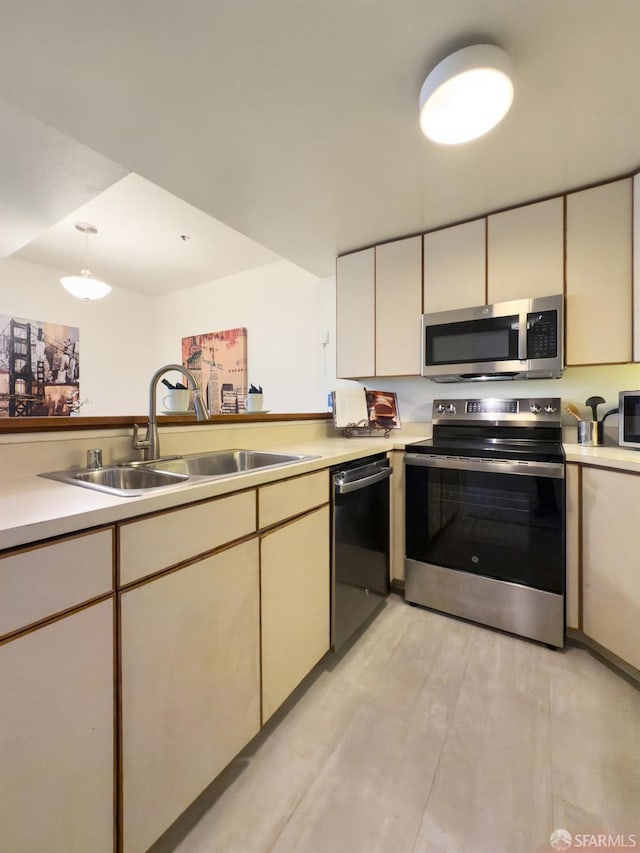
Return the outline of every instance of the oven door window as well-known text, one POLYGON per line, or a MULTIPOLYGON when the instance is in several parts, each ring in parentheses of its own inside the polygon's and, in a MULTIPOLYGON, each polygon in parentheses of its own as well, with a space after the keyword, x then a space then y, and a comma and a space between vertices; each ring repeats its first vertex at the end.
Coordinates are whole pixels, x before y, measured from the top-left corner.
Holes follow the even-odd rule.
POLYGON ((427 366, 506 361, 516 360, 519 356, 519 315, 511 315, 468 321, 428 326, 425 332, 425 353, 427 366))
POLYGON ((558 593, 564 590, 563 531, 564 480, 543 477, 408 466, 406 472, 407 495, 406 508, 406 548, 407 558, 558 593))

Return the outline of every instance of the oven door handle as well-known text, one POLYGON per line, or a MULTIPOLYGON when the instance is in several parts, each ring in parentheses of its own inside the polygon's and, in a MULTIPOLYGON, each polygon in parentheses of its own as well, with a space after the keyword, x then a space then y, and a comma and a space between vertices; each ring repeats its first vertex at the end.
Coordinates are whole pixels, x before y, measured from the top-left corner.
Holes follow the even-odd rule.
POLYGON ((345 494, 365 488, 390 477, 392 472, 391 467, 385 467, 372 475, 349 482, 341 482, 338 477, 334 478, 335 484, 335 490, 336 494, 345 494))
POLYGON ((565 477, 565 467, 563 463, 547 462, 528 462, 516 460, 509 460, 445 456, 405 453, 405 465, 435 468, 482 472, 487 473, 500 473, 560 479, 565 477))

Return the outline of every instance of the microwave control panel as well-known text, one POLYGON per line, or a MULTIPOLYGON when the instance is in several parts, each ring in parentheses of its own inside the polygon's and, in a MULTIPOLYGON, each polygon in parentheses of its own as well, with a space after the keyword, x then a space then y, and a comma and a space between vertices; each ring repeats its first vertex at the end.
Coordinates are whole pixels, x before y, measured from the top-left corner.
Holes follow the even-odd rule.
POLYGON ((555 358, 558 353, 558 338, 557 331, 558 319, 557 310, 527 313, 527 359, 555 358))

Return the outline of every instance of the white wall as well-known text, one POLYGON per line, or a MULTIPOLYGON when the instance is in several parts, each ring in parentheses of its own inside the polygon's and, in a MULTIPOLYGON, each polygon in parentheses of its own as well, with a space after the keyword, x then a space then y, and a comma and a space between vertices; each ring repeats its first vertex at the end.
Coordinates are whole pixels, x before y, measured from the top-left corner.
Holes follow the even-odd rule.
POLYGON ((323 349, 320 343, 320 331, 326 321, 323 313, 322 280, 287 261, 281 261, 158 297, 155 304, 156 364, 181 362, 181 339, 186 336, 245 326, 247 330, 249 382, 264 387, 264 408, 277 412, 317 412, 326 410, 326 382, 323 376, 323 349))
MULTIPOLYGON (((568 368, 561 380, 499 383, 443 385, 419 378, 384 379, 372 378, 361 383, 335 379, 335 277, 320 279, 284 260, 212 282, 155 298, 116 288, 101 302, 82 302, 67 294, 59 283, 59 271, 11 258, 0 261, 0 313, 80 327, 81 367, 81 395, 93 401, 82 408, 82 415, 146 414, 149 377, 159 365, 181 360, 181 340, 184 336, 240 326, 248 328, 249 381, 264 386, 266 408, 276 412, 326 412, 327 392, 336 387, 360 384, 397 393, 402 421, 429 422, 433 399, 493 394, 498 397, 558 396, 583 408, 586 397, 600 394, 607 402, 600 414, 617 405, 618 390, 640 388, 640 364, 605 367, 568 368), (330 335, 326 348, 320 344, 324 333, 330 335)), ((572 419, 565 413, 565 422, 572 425, 572 419)))
MULTIPOLYGON (((331 338, 328 382, 334 387, 353 385, 358 385, 379 390, 388 390, 397 393, 401 422, 426 422, 431 420, 433 398, 479 397, 494 396, 499 398, 540 396, 561 397, 564 405, 571 401, 588 416, 591 411, 584 406, 585 399, 595 395, 604 397, 607 403, 599 407, 598 412, 601 417, 609 409, 617 407, 619 390, 640 389, 640 364, 590 367, 568 367, 560 380, 538 380, 483 383, 440 384, 421 378, 363 378, 361 382, 331 379, 335 374, 335 276, 322 281, 324 307, 323 320, 331 330, 331 338)), ((563 422, 574 425, 573 417, 563 411, 563 422)), ((609 418, 606 426, 615 425, 616 419, 609 418)))
POLYGON ((86 302, 69 295, 58 281, 62 272, 15 258, 0 260, 0 313, 25 319, 48 321, 80 328, 80 396, 91 401, 81 408, 81 415, 97 416, 146 414, 147 386, 154 364, 153 298, 115 287, 105 299, 95 302, 86 302))

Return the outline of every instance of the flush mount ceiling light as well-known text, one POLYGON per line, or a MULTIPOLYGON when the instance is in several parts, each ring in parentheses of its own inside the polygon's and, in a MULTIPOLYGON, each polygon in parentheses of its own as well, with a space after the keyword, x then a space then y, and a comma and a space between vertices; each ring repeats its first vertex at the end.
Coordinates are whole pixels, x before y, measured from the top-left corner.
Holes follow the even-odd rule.
POLYGON ((75 228, 85 235, 85 247, 84 266, 79 275, 61 277, 60 281, 64 288, 75 297, 86 300, 95 300, 103 298, 111 291, 111 287, 107 284, 94 278, 88 266, 88 236, 98 234, 96 227, 88 223, 76 223, 75 228))
POLYGON ((468 46, 452 54, 438 64, 427 76, 420 93, 420 125, 424 134, 433 141, 444 144, 459 144, 482 136, 498 124, 507 113, 513 100, 512 65, 508 54, 497 46, 486 44, 468 46))

